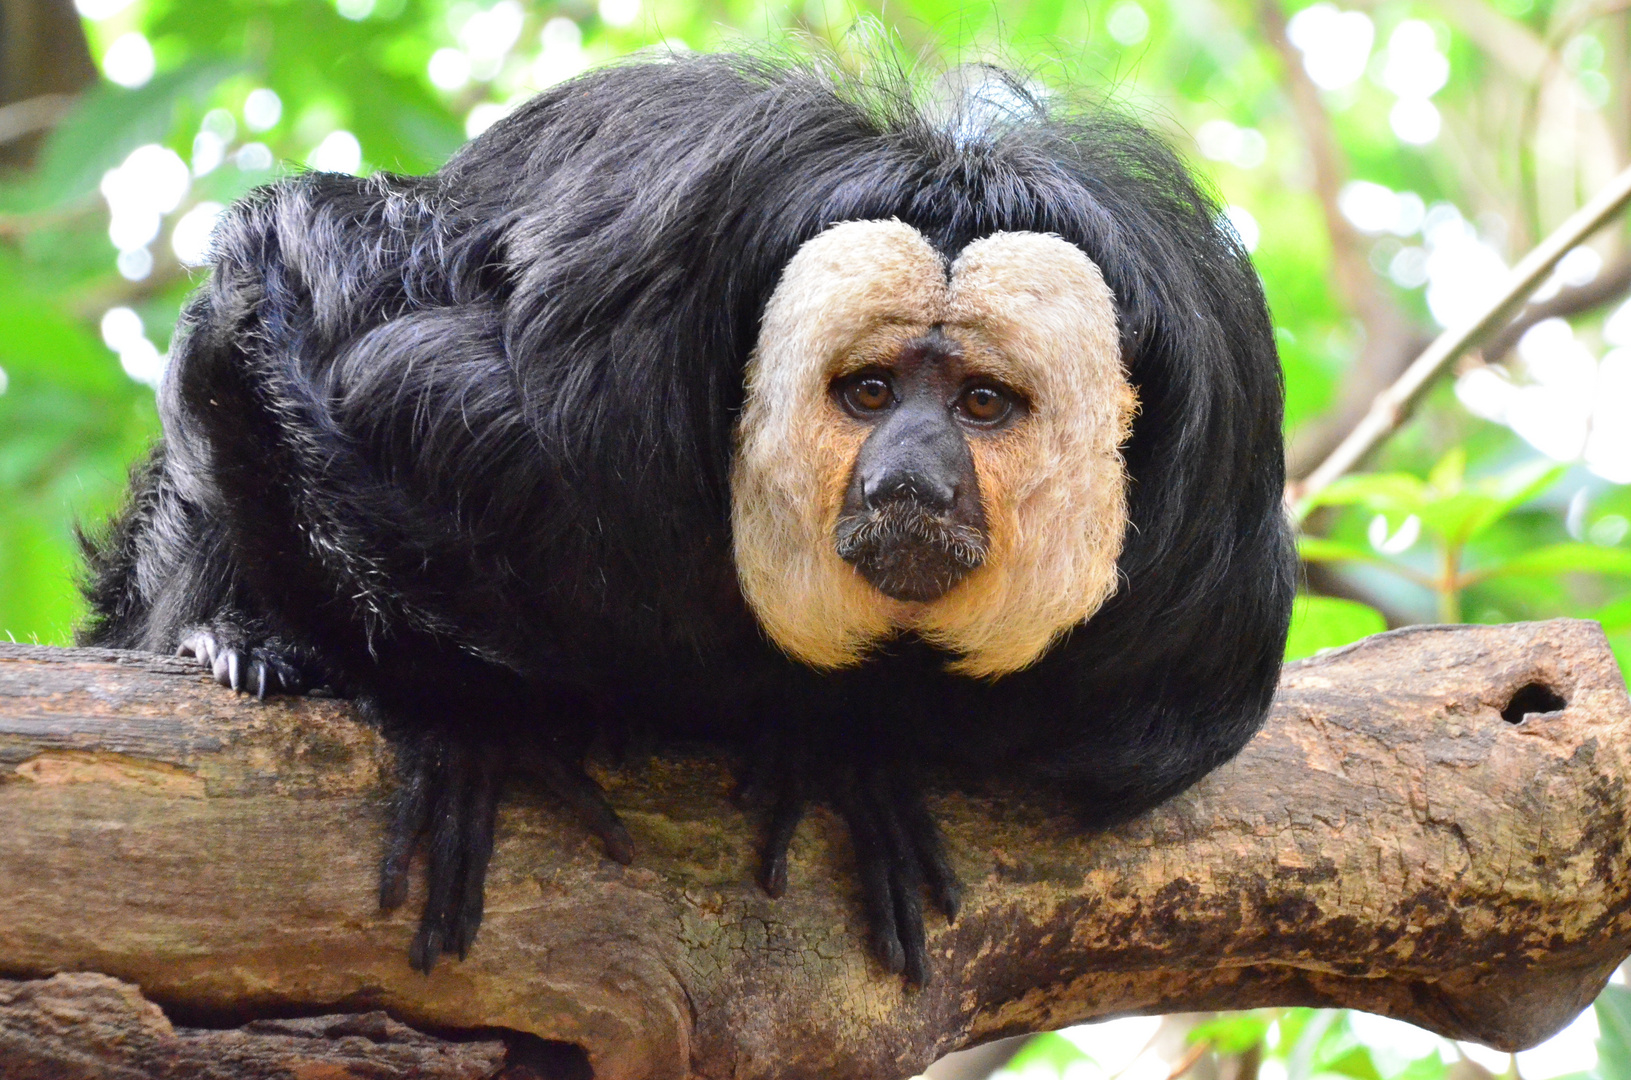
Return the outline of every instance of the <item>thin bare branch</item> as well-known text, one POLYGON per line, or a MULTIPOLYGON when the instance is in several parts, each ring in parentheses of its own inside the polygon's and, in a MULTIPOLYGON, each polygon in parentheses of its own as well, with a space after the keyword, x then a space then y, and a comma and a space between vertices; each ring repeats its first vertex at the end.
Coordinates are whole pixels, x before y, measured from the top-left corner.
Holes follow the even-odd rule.
POLYGON ((1558 261, 1631 202, 1631 168, 1626 169, 1531 251, 1510 271, 1505 286, 1467 322, 1446 329, 1393 384, 1376 397, 1366 415, 1341 444, 1304 480, 1287 485, 1287 501, 1299 516, 1306 511, 1311 498, 1354 466, 1402 422, 1412 404, 1441 371, 1510 317, 1511 312, 1546 278, 1558 261))
POLYGON ((53 127, 67 114, 76 99, 73 95, 53 93, 39 95, 25 100, 0 106, 0 144, 8 143, 27 135, 53 127))
POLYGON ((1621 299, 1631 292, 1631 257, 1603 271, 1589 284, 1563 290, 1548 300, 1528 305, 1503 328, 1489 338, 1481 351, 1484 361, 1491 363, 1498 362, 1513 350, 1526 332, 1535 325, 1549 318, 1566 318, 1592 311, 1621 299))
POLYGON ((1436 0, 1435 7, 1443 13, 1484 52, 1499 62, 1510 72, 1527 82, 1535 82, 1540 78, 1546 62, 1547 50, 1543 39, 1523 23, 1504 15, 1483 0, 1436 0))

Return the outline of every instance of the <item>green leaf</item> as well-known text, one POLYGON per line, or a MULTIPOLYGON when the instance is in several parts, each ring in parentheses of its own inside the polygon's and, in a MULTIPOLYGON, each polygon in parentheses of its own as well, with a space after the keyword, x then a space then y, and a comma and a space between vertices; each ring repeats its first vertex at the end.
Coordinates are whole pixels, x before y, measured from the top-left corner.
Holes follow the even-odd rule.
POLYGON ((1353 1078, 1353 1080, 1381 1080, 1381 1075, 1368 1048, 1360 1045, 1354 1045, 1330 1059, 1319 1061, 1319 1073, 1323 1075, 1333 1074, 1353 1078))
POLYGON ((1027 1066, 1041 1066, 1058 1072, 1071 1063, 1089 1058, 1075 1044, 1056 1032, 1046 1032, 1029 1039, 1005 1067, 1016 1072, 1023 1072, 1027 1066))
POLYGON ((1631 595, 1627 595, 1603 605, 1587 616, 1599 622, 1607 633, 1611 634, 1631 628, 1631 595))
MULTIPOLYGON (((117 358, 90 331, 43 301, 20 291, 0 293, 0 365, 21 381, 36 375, 75 394, 102 395, 124 388, 130 380, 121 372, 117 358)), ((6 284, 6 277, 0 273, 0 285, 6 284)))
POLYGON ((1386 630, 1386 620, 1376 609, 1355 601, 1322 596, 1300 595, 1295 602, 1285 656, 1288 661, 1310 656, 1322 649, 1338 647, 1386 630))
POLYGON ((1483 532, 1501 518, 1554 483, 1567 468, 1544 459, 1528 462, 1499 476, 1483 478, 1469 485, 1463 481, 1464 456, 1452 450, 1435 465, 1429 482, 1405 473, 1356 474, 1340 478, 1317 496, 1310 505, 1360 505, 1388 515, 1391 524, 1411 514, 1419 515, 1424 529, 1457 548, 1483 532))
POLYGON ((1424 481, 1407 473, 1373 473, 1369 474, 1351 474, 1338 479, 1309 501, 1309 506, 1330 505, 1364 505, 1380 511, 1396 511, 1403 514, 1418 513, 1428 495, 1424 481))
POLYGON ((1307 1080, 1314 1075, 1316 1061, 1325 1059, 1326 1054, 1321 1051, 1326 1050, 1332 1041, 1346 1039, 1346 1032, 1340 1022, 1345 1014, 1337 1010, 1313 1010, 1307 1022, 1297 1033, 1293 1044, 1286 1057, 1286 1070, 1287 1080, 1307 1080))
POLYGON ((61 205, 95 192, 105 172, 121 163, 136 146, 164 140, 171 132, 178 102, 203 99, 224 80, 246 69, 241 60, 212 59, 196 61, 158 76, 135 90, 104 83, 88 91, 68 118, 56 128, 42 150, 33 182, 12 197, 18 202, 7 210, 33 211, 61 205))
POLYGON ((1631 1080, 1631 989, 1622 986, 1608 985, 1596 1000, 1594 1008, 1599 1027, 1597 1045, 1599 1060, 1594 1072, 1601 1080, 1631 1080))
POLYGON ((1411 1062, 1395 1075, 1391 1080, 1442 1080, 1448 1074, 1448 1068, 1438 1053, 1435 1052, 1411 1062))
POLYGON ((1478 485, 1481 494, 1488 496, 1490 501, 1481 511, 1470 515, 1457 539, 1462 543, 1483 532, 1495 522, 1553 485, 1567 470, 1568 466, 1541 459, 1519 466, 1497 477, 1482 481, 1478 485))
POLYGON ((1482 491, 1462 489, 1440 496, 1430 496, 1423 504, 1420 515, 1424 529, 1451 544, 1462 544, 1480 522, 1498 519, 1499 499, 1482 491))
POLYGON ((1622 672, 1631 671, 1631 631, 1609 632, 1609 645, 1622 672))
POLYGON ((1443 494, 1449 494, 1460 490, 1464 483, 1467 461, 1467 455, 1464 446, 1457 445, 1444 455, 1433 467, 1428 476, 1428 484, 1436 491, 1443 494))
POLYGON ((1559 543, 1538 548, 1521 554, 1480 572, 1479 578, 1521 575, 1550 575, 1576 572, 1631 576, 1631 549, 1604 547, 1586 543, 1559 543))
POLYGON ((63 645, 71 643, 72 628, 84 608, 73 582, 73 574, 78 566, 78 555, 64 519, 20 513, 14 508, 0 518, 0 639, 63 645))
POLYGON ((1318 537, 1302 536, 1297 539, 1298 555, 1306 562, 1362 562, 1389 567, 1393 566, 1387 558, 1368 548, 1318 537))
POLYGON ((1258 1012, 1223 1013, 1215 1019, 1198 1025, 1188 1033, 1187 1039, 1190 1044, 1211 1043, 1218 1052, 1229 1054, 1241 1053, 1257 1045, 1263 1041, 1272 1017, 1258 1012))

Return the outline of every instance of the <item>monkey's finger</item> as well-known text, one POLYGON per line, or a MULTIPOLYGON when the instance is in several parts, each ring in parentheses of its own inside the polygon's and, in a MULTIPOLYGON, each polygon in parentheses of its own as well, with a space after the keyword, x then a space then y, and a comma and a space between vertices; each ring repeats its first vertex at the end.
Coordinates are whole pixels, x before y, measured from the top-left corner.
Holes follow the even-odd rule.
POLYGON ((481 924, 484 911, 484 884, 493 847, 497 808, 500 792, 495 761, 485 761, 478 766, 463 810, 463 891, 453 918, 450 944, 461 960, 465 959, 481 924))
POLYGON ((926 986, 930 980, 931 967, 926 946, 926 933, 919 885, 914 881, 902 881, 897 877, 893 890, 896 909, 896 925, 904 960, 904 974, 909 983, 919 987, 926 986))
POLYGON ((906 958, 896 925, 896 911, 886 845, 862 793, 851 783, 843 783, 837 799, 840 811, 849 825, 864 902, 871 927, 875 952, 886 970, 898 974, 905 969, 906 958))
POLYGON ((463 810, 471 781, 469 756, 462 746, 451 745, 446 748, 445 766, 434 800, 428 848, 427 873, 427 898, 422 912, 420 926, 410 950, 410 961, 416 969, 429 974, 442 952, 450 950, 454 936, 453 905, 463 894, 463 810))
POLYGON ((382 910, 389 911, 399 907, 405 901, 408 889, 408 871, 411 858, 428 823, 428 804, 427 793, 431 780, 422 766, 415 748, 404 747, 401 751, 405 759, 413 759, 400 769, 401 783, 394 797, 392 821, 388 830, 386 852, 381 862, 379 903, 382 910))
POLYGON ((775 806, 769 826, 769 834, 761 853, 760 885, 771 898, 778 898, 785 894, 787 883, 787 860, 790 843, 797 826, 804 816, 807 804, 802 792, 802 784, 791 782, 775 806))
POLYGON ((412 968, 426 975, 430 974, 443 950, 441 926, 429 919, 427 912, 427 917, 422 918, 421 923, 409 948, 409 961, 412 968))
POLYGON ((934 904, 950 922, 954 920, 960 907, 961 883, 945 852, 943 839, 936 823, 925 807, 920 794, 914 790, 897 793, 895 801, 897 813, 929 887, 934 904))
POLYGON ((252 663, 250 684, 258 686, 264 684, 264 691, 258 690, 258 695, 263 697, 267 694, 300 694, 305 688, 305 679, 299 668, 275 648, 256 648, 251 651, 252 663))
POLYGON ((633 839, 606 798, 603 789, 581 769, 572 767, 552 755, 545 754, 534 758, 535 767, 550 790, 570 806, 602 842, 608 857, 625 866, 632 863, 635 851, 633 839))
POLYGON ((890 877, 896 931, 904 960, 904 973, 909 983, 919 986, 927 984, 929 968, 921 893, 923 878, 917 852, 900 818, 892 782, 880 767, 867 769, 865 797, 887 850, 886 866, 890 877))
POLYGON ((205 668, 213 668, 219 646, 214 635, 206 631, 198 631, 183 639, 177 647, 176 656, 197 658, 205 668))
POLYGON ((771 782, 770 777, 777 772, 781 759, 775 738, 770 732, 755 740, 754 745, 749 748, 736 774, 736 782, 730 796, 733 803, 740 807, 751 805, 760 801, 771 782))
POLYGON ((241 689, 243 685, 242 679, 243 665, 240 652, 236 648, 224 646, 218 648, 211 666, 212 676, 218 684, 236 690, 241 689))

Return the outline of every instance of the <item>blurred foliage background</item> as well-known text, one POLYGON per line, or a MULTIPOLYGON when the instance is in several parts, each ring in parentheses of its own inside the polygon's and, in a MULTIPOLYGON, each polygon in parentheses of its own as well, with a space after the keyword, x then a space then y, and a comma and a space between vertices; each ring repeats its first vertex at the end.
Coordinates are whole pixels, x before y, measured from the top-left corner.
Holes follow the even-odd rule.
MULTIPOLYGON (((129 0, 0 0, 0 634, 65 644, 79 615, 72 522, 99 519, 115 506, 127 470, 158 431, 153 399, 178 307, 201 279, 211 224, 224 203, 293 169, 427 171, 533 91, 636 49, 710 49, 804 36, 844 54, 872 54, 885 38, 932 73, 947 63, 988 59, 1024 70, 1040 90, 1071 85, 1119 103, 1165 133, 1209 180, 1265 279, 1287 376, 1290 472, 1305 476, 1430 339, 1499 289, 1505 269, 1631 161, 1631 0, 929 0, 129 0)), ((1631 657, 1631 257, 1624 215, 1568 255, 1513 322, 1458 361, 1364 468, 1325 491, 1302 523, 1306 584, 1293 629, 1293 658, 1409 622, 1587 617, 1601 620, 1623 661, 1631 657)), ((1035 1040, 1006 1068, 1027 1080, 1123 1076, 1138 1080, 1302 1080, 1332 1074, 1367 1080, 1595 1075, 1631 1080, 1631 1006, 1614 986, 1558 1043, 1515 1059, 1453 1044, 1378 1018, 1301 1010, 1107 1024, 1035 1040)))

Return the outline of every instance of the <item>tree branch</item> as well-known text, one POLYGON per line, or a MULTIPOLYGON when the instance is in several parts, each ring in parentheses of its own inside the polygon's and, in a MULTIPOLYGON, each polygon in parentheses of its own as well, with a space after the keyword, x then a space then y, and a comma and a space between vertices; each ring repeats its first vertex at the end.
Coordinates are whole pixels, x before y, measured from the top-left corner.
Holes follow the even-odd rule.
POLYGON ((75 95, 98 80, 98 72, 90 54, 79 16, 70 0, 0 0, 0 106, 33 105, 22 114, 12 114, 0 123, 0 132, 26 119, 31 128, 0 139, 0 168, 27 166, 40 142, 39 132, 54 123, 61 113, 49 116, 44 124, 37 122, 57 108, 50 100, 59 95, 75 95))
POLYGON ((76 99, 68 94, 44 94, 29 99, 0 106, 0 145, 52 127, 70 110, 76 99))
POLYGON ((1604 270, 1592 281, 1586 285, 1563 289, 1555 296, 1545 301, 1528 305, 1508 324, 1490 337, 1480 351, 1485 362, 1494 363, 1501 361, 1513 350, 1526 332, 1536 324, 1550 318, 1580 315, 1612 303, 1631 293, 1631 258, 1627 258, 1604 270))
POLYGON ((116 1060, 137 1075, 187 1040, 293 1038, 310 1061, 324 1039, 361 1054, 373 1023, 381 1053, 418 1054, 425 1048, 378 1017, 203 1033, 170 1024, 234 1028, 247 1020, 381 1011, 425 1031, 489 1040, 472 1070, 411 1075, 482 1075, 500 1055, 575 1043, 600 1080, 691 1077, 901 1079, 960 1046, 1110 1015, 1277 1005, 1346 1005, 1400 1017, 1449 1035, 1515 1049, 1542 1040, 1587 1005, 1631 947, 1631 702, 1598 626, 1565 619, 1549 623, 1399 630, 1287 668, 1269 726, 1237 760, 1159 810, 1104 834, 1082 835, 1066 809, 1012 785, 931 800, 967 894, 958 922, 931 921, 932 984, 910 991, 868 959, 845 833, 829 813, 816 812, 794 841, 789 895, 772 901, 751 884, 757 827, 728 802, 729 770, 714 756, 671 757, 602 777, 639 846, 633 867, 612 864, 562 809, 531 788, 512 791, 501 815, 482 932, 469 959, 418 976, 404 956, 420 896, 395 915, 379 915, 371 899, 392 763, 385 743, 333 699, 250 701, 216 687, 187 661, 107 651, 0 646, 0 972, 23 981, 93 971, 125 982, 0 984, 0 1060, 116 1060), (61 1003, 81 992, 145 1020, 141 1038, 97 1038, 61 1003))

